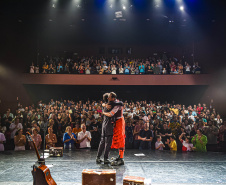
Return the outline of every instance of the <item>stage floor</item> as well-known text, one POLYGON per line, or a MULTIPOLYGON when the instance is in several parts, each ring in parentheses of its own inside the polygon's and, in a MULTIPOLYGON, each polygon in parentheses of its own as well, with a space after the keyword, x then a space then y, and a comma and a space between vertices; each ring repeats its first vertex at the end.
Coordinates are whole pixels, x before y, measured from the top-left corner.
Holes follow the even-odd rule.
MULTIPOLYGON (((131 150, 127 149, 125 153, 125 166, 113 167, 117 172, 117 185, 122 185, 123 177, 127 175, 134 176, 139 176, 147 178, 151 178, 153 185, 163 184, 166 185, 192 185, 205 184, 212 185, 221 184, 226 185, 226 157, 225 153, 172 153, 169 151, 147 151, 131 150), (146 156, 136 156, 133 154, 139 154, 142 153, 146 156)), ((97 151, 93 150, 77 150, 73 151, 64 151, 64 157, 46 157, 46 165, 49 166, 52 176, 58 185, 81 185, 82 179, 82 169, 112 169, 112 167, 107 165, 96 165, 95 160, 97 151)), ((13 151, 9 152, 0 153, 0 185, 32 185, 32 176, 31 174, 32 166, 37 159, 36 155, 34 151, 22 151, 16 152, 13 151)), ((117 156, 117 151, 112 151, 110 156, 117 156)))

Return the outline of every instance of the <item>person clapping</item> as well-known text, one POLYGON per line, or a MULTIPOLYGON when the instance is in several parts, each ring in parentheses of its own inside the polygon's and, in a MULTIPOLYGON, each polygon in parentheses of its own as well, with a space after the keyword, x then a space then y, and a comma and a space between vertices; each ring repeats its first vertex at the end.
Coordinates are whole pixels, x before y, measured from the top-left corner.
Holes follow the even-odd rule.
POLYGON ((67 125, 66 130, 63 137, 64 147, 64 149, 74 149, 75 147, 75 142, 77 142, 77 138, 75 134, 71 132, 73 131, 72 130, 70 126, 68 126, 67 125))

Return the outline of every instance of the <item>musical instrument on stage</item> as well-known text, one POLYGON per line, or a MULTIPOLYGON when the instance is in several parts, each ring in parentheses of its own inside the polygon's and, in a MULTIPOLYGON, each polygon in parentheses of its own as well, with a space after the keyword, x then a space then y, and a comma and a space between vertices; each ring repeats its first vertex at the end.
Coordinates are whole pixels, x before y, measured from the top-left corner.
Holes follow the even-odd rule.
POLYGON ((36 153, 38 160, 36 164, 34 166, 33 164, 33 169, 32 173, 33 177, 33 185, 57 185, 53 178, 52 177, 50 173, 50 172, 49 168, 45 165, 45 159, 40 157, 37 147, 30 133, 28 131, 27 134, 29 136, 29 140, 33 143, 36 153))

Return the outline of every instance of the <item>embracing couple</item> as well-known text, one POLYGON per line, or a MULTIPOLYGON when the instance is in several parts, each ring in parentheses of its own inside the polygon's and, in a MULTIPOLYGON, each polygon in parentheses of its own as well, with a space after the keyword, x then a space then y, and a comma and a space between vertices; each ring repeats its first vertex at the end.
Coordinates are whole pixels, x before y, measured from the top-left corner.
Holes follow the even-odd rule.
POLYGON ((104 164, 110 164, 114 166, 124 165, 124 161, 123 156, 124 158, 125 144, 125 121, 123 115, 123 102, 116 100, 117 95, 113 92, 109 93, 105 93, 103 96, 103 100, 107 103, 103 103, 102 106, 104 107, 103 114, 104 115, 102 127, 101 139, 98 150, 96 161, 96 163, 101 164, 99 163, 103 162, 100 158, 103 152, 104 152, 104 164), (109 155, 111 147, 113 149, 118 149, 119 151, 119 156, 111 161, 109 159, 109 155))

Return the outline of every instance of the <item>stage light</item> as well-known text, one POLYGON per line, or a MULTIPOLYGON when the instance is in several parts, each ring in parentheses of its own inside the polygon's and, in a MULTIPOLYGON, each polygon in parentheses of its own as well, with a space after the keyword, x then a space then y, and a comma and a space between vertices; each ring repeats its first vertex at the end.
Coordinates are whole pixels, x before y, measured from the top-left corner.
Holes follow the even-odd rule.
POLYGON ((123 9, 126 10, 126 6, 123 5, 123 9))
POLYGON ((180 10, 183 11, 184 11, 184 6, 180 6, 180 10))
POLYGON ((111 8, 114 6, 111 4, 110 7, 111 8))

